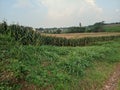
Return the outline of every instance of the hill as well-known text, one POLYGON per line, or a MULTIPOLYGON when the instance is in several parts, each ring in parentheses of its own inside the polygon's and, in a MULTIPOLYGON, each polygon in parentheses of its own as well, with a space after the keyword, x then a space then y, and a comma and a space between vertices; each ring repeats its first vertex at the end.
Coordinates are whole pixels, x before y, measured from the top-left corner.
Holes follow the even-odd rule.
POLYGON ((106 32, 120 32, 120 24, 107 24, 109 25, 104 25, 103 28, 106 32))

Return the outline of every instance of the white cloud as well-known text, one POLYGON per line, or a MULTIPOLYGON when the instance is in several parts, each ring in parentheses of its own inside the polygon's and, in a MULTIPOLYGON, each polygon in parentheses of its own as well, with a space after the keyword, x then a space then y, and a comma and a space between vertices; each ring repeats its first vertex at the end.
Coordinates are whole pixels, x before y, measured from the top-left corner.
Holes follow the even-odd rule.
POLYGON ((46 18, 46 22, 47 20, 52 22, 51 25, 52 23, 57 26, 57 24, 60 24, 62 27, 64 24, 68 24, 69 25, 74 23, 74 22, 78 23, 81 19, 82 21, 84 16, 84 18, 89 16, 90 15, 92 19, 93 17, 97 19, 96 21, 101 18, 98 18, 102 12, 102 8, 100 8, 96 5, 95 0, 38 0, 44 5, 48 8, 48 14, 46 18))
POLYGON ((114 10, 118 13, 120 12, 120 10, 118 9, 114 10))
POLYGON ((97 6, 95 4, 95 0, 85 0, 86 2, 93 6, 97 6))
POLYGON ((93 11, 102 12, 102 8, 98 7, 96 3, 96 0, 85 0, 88 6, 89 8, 89 6, 93 8, 92 9, 93 11))
MULTIPOLYGON (((47 11, 44 16, 44 21, 43 19, 42 24, 45 26, 53 27, 56 26, 58 27, 63 26, 77 25, 80 21, 81 22, 85 25, 85 24, 89 24, 95 22, 95 21, 99 21, 101 20, 102 8, 99 8, 96 4, 95 0, 17 0, 16 4, 13 6, 16 8, 34 8, 35 6, 35 11, 38 11, 38 13, 33 13, 35 14, 39 14, 38 17, 34 17, 34 18, 38 18, 38 19, 40 18, 40 14, 43 12, 44 14, 44 9, 42 8, 43 9, 41 13, 41 7, 40 7, 42 3, 42 7, 43 7, 47 9, 47 11)), ((39 22, 41 23, 40 21, 36 21, 39 22)), ((34 12, 34 11, 30 11, 33 12, 34 12)))

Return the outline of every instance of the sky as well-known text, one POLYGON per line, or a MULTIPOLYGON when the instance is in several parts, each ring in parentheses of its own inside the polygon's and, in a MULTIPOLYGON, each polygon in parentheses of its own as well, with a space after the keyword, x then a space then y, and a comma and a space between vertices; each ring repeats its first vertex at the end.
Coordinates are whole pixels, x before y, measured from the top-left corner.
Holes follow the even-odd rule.
POLYGON ((83 26, 91 25, 95 23, 95 22, 99 22, 104 21, 109 23, 114 22, 120 22, 120 0, 0 0, 0 23, 2 20, 6 20, 9 24, 16 23, 27 26, 36 27, 38 28, 41 27, 47 28, 52 27, 61 27, 78 26, 80 22, 82 25, 83 26))

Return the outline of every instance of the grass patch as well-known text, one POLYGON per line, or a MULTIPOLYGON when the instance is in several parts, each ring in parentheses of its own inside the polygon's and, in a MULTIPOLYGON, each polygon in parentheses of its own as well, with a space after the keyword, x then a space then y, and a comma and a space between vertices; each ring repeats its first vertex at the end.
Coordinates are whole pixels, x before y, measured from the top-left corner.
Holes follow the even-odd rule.
POLYGON ((120 90, 120 80, 119 80, 117 88, 117 90, 120 90))
POLYGON ((120 32, 120 25, 106 25, 102 28, 107 32, 120 32))
POLYGON ((105 82, 108 78, 111 73, 114 69, 116 65, 115 63, 111 64, 113 63, 101 62, 94 62, 94 66, 89 68, 89 69, 86 70, 86 75, 79 81, 79 85, 77 86, 79 86, 77 90, 101 90, 105 83, 105 82))
POLYGON ((98 43, 92 46, 80 47, 67 47, 47 46, 39 46, 25 45, 21 45, 13 40, 13 39, 9 37, 4 35, 0 35, 0 49, 2 54, 0 54, 0 89, 4 90, 8 90, 19 89, 24 88, 24 83, 26 83, 29 85, 35 85, 33 86, 45 90, 43 89, 51 90, 49 89, 58 90, 62 90, 60 89, 67 90, 93 90, 100 89, 103 85, 104 82, 111 72, 112 71, 115 64, 120 59, 119 54, 120 56, 119 50, 120 44, 120 40, 108 42, 103 42, 102 44, 98 43))

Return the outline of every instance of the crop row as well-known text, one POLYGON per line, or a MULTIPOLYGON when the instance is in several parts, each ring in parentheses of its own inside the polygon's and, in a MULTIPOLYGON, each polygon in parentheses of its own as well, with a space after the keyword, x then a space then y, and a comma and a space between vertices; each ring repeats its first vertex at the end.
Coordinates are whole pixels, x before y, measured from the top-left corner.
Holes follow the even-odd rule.
POLYGON ((69 39, 58 37, 45 36, 40 34, 39 32, 35 31, 31 28, 30 27, 26 27, 18 25, 15 25, 15 24, 7 26, 7 25, 4 21, 1 25, 0 23, 0 33, 6 34, 6 33, 8 34, 15 39, 15 40, 20 42, 21 44, 26 45, 48 45, 63 46, 83 46, 91 44, 98 41, 107 41, 112 40, 118 38, 120 38, 120 35, 113 36, 109 36, 93 37, 89 37, 74 39, 69 39))

